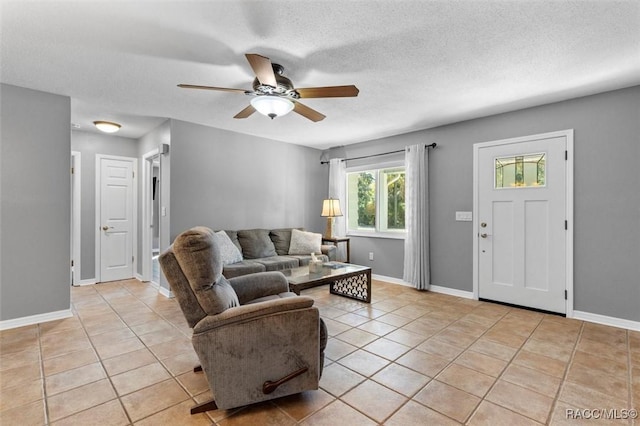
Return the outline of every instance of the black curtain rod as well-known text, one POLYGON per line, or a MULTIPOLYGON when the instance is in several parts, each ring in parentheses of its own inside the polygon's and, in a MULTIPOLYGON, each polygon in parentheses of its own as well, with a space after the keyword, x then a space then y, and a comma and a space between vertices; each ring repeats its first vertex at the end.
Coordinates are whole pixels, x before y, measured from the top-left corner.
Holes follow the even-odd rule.
MULTIPOLYGON (((388 152, 364 156, 349 158, 342 159, 341 161, 348 161, 352 160, 363 159, 391 154, 405 152, 405 149, 401 149, 403 150, 399 150, 388 152)), ((430 148, 434 148, 438 145, 435 142, 431 144, 426 144, 425 147, 430 148)), ((321 161, 321 164, 327 164, 330 162, 328 161, 321 161)))

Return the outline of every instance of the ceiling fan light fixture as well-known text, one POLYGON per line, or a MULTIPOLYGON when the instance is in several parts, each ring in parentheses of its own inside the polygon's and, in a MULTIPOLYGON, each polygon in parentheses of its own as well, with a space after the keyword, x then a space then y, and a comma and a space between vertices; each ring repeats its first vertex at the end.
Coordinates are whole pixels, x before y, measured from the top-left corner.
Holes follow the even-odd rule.
POLYGON ((103 132, 108 133, 114 133, 118 131, 121 127, 121 125, 117 123, 113 122, 105 121, 95 121, 93 122, 94 126, 103 132))
POLYGON ((258 112, 273 119, 273 118, 283 116, 292 111, 294 107, 294 103, 290 100, 279 96, 261 95, 262 96, 257 96, 251 99, 250 103, 258 112))

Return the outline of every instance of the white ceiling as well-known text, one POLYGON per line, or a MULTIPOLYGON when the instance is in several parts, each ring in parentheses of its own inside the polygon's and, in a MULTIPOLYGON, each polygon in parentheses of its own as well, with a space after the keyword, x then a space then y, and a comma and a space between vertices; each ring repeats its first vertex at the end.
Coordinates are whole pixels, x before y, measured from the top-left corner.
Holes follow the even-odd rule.
POLYGON ((640 84, 640 2, 599 0, 479 1, 318 1, 114 1, 1 0, 1 59, 0 80, 5 83, 68 96, 72 98, 72 121, 89 131, 93 120, 114 120, 123 124, 120 136, 139 137, 168 117, 320 149, 363 141, 589 94, 640 84), (361 90, 357 98, 306 99, 304 103, 328 116, 316 124, 294 113, 272 120, 257 113, 244 120, 231 118, 248 104, 249 97, 236 93, 179 89, 179 83, 250 89, 254 75, 243 54, 258 53, 285 67, 285 73, 297 88, 354 84, 361 90))

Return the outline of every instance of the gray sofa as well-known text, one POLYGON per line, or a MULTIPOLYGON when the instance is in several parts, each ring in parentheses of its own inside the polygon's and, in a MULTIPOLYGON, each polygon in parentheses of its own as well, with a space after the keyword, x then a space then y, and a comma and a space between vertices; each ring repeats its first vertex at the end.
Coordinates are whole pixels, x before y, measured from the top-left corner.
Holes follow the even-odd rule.
MULTIPOLYGON (((289 254, 292 230, 297 229, 304 232, 304 228, 283 228, 275 229, 224 230, 233 243, 240 251, 242 257, 240 261, 229 263, 225 262, 223 269, 223 275, 228 278, 259 272, 272 271, 278 271, 307 265, 311 259, 311 254, 289 254)), ((332 245, 321 245, 321 254, 316 255, 318 259, 326 262, 336 258, 336 248, 332 245)))

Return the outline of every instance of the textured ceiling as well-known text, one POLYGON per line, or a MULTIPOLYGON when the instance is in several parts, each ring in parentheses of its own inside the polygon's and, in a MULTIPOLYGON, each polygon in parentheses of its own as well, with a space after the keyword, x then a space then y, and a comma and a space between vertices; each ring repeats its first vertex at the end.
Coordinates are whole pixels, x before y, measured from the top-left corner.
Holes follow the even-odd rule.
POLYGON ((123 123, 122 136, 139 137, 168 117, 287 142, 320 148, 353 143, 492 114, 640 84, 640 1, 343 1, 57 1, 1 0, 1 82, 68 96, 72 98, 72 121, 89 131, 93 120, 110 119, 123 123), (249 97, 236 93, 177 89, 179 83, 250 89, 254 75, 243 54, 258 53, 285 67, 285 74, 298 87, 356 84, 361 93, 355 98, 308 99, 303 102, 328 117, 316 124, 294 113, 272 120, 257 113, 242 121, 231 118, 248 104, 249 97))

